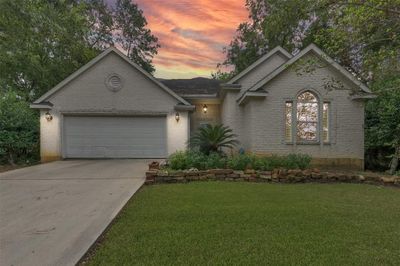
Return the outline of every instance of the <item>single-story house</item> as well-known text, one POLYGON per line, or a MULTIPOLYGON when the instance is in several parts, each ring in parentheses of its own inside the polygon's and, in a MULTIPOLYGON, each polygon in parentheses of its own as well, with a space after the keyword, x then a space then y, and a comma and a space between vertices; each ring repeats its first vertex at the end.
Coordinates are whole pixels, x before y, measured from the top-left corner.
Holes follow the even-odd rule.
POLYGON ((364 162, 364 100, 373 97, 371 91, 344 68, 335 62, 316 46, 312 44, 294 56, 280 47, 273 49, 226 83, 200 78, 189 80, 158 80, 142 69, 114 47, 110 47, 38 99, 30 107, 40 109, 40 137, 42 162, 70 158, 164 158, 175 151, 185 149, 191 133, 201 126, 222 123, 233 129, 240 142, 239 149, 260 154, 308 153, 314 157, 314 164, 336 165, 362 169, 364 162), (314 62, 315 70, 299 73, 298 67, 305 62, 314 62), (338 88, 328 85, 333 81, 339 84, 338 88))

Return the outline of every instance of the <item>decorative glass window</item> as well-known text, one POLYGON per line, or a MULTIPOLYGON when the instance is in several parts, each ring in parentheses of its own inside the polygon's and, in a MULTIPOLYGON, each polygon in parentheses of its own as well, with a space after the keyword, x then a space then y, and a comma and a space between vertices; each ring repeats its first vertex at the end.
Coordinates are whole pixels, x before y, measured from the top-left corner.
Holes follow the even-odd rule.
POLYGON ((311 92, 307 91, 297 96, 297 105, 296 109, 297 113, 296 118, 296 133, 297 141, 318 141, 318 120, 319 116, 318 112, 319 106, 317 97, 311 92))
POLYGON ((305 91, 298 96, 295 100, 285 102, 285 141, 289 143, 295 141, 299 143, 310 142, 316 142, 321 141, 327 144, 330 140, 330 126, 329 122, 330 118, 330 102, 324 102, 320 103, 316 95, 310 91, 305 91))
POLYGON ((285 109, 285 116, 286 120, 285 129, 285 138, 286 142, 292 142, 292 118, 293 102, 286 102, 285 109))
POLYGON ((329 103, 325 102, 323 104, 322 127, 323 127, 323 141, 325 142, 329 142, 329 107, 329 103))

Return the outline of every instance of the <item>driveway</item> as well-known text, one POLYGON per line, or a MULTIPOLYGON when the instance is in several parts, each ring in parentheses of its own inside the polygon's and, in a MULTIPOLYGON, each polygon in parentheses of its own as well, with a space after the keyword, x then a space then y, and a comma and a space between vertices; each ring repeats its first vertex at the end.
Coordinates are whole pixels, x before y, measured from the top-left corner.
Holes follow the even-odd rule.
POLYGON ((0 173, 0 265, 73 265, 79 260, 136 191, 140 188, 144 181, 144 174, 148 164, 152 160, 82 160, 60 161, 0 173))

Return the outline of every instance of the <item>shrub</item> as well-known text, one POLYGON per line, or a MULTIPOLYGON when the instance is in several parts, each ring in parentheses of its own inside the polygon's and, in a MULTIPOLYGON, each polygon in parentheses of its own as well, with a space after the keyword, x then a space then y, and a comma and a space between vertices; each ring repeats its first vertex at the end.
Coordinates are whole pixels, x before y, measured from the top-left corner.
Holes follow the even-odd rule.
POLYGON ((38 145, 39 133, 39 120, 37 114, 29 108, 29 104, 23 100, 14 92, 0 92, 0 159, 0 163, 7 161, 9 164, 22 163, 29 163, 38 160, 39 149, 38 145))
POLYGON ((226 168, 226 158, 217 153, 210 153, 208 156, 198 151, 178 151, 170 156, 168 162, 169 160, 169 167, 174 170, 181 170, 185 169, 196 168, 200 170, 215 168, 226 168))
POLYGON ((221 148, 231 148, 238 144, 238 142, 236 139, 237 135, 233 134, 233 131, 228 126, 218 125, 213 126, 208 124, 207 126, 199 128, 196 133, 192 136, 190 140, 190 144, 191 148, 197 149, 203 153, 208 155, 213 152, 216 153, 221 152, 221 148))
POLYGON ((183 151, 178 151, 169 156, 169 165, 171 168, 176 170, 181 169, 186 169, 186 162, 187 152, 183 151))
POLYGON ((242 170, 247 169, 254 168, 256 159, 256 156, 253 154, 237 154, 239 155, 234 155, 228 158, 227 163, 227 167, 234 170, 242 170))
POLYGON ((251 153, 232 155, 234 156, 225 157, 219 153, 211 153, 207 155, 198 151, 180 151, 173 154, 169 157, 169 167, 173 170, 181 170, 193 168, 196 168, 200 170, 220 168, 229 168, 235 170, 242 170, 251 169, 269 171, 276 168, 297 169, 304 169, 310 166, 311 158, 309 155, 301 154, 290 154, 286 156, 280 156, 276 155, 270 156, 258 156, 251 153))
POLYGON ((205 169, 211 169, 226 168, 226 158, 217 153, 210 153, 210 155, 206 156, 205 155, 206 159, 205 169))
POLYGON ((285 164, 284 167, 289 168, 295 168, 304 169, 308 168, 311 162, 311 156, 304 154, 290 154, 286 156, 285 164))

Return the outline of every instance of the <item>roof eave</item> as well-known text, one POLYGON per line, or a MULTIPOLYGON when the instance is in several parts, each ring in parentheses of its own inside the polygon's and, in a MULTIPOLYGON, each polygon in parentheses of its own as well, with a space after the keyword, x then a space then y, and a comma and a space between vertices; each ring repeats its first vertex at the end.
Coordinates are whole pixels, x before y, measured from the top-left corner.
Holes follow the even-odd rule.
POLYGON ((253 98, 266 98, 268 96, 268 92, 262 91, 264 92, 248 92, 244 94, 244 95, 240 97, 236 100, 238 104, 239 105, 243 105, 247 103, 248 101, 249 100, 253 98))
POLYGON ((114 52, 136 69, 143 74, 153 82, 172 96, 185 105, 192 105, 160 82, 149 73, 144 70, 138 65, 131 60, 125 55, 115 47, 111 46, 100 54, 87 63, 65 79, 58 84, 35 101, 34 100, 33 104, 38 104, 46 100, 51 96, 70 82, 90 68, 110 53, 114 52))
POLYGON ((370 93, 372 94, 358 95, 354 95, 350 96, 350 99, 353 100, 364 100, 373 99, 377 98, 377 95, 370 93))
POLYGON ((286 69, 293 64, 298 60, 311 51, 313 51, 321 58, 325 60, 340 73, 343 75, 359 88, 366 93, 372 93, 367 86, 360 81, 356 79, 353 75, 336 62, 319 48, 315 44, 311 44, 301 51, 287 62, 283 64, 268 75, 256 83, 250 88, 246 91, 256 91, 266 84, 286 69))
POLYGON ((174 108, 175 111, 193 111, 195 110, 195 106, 193 105, 178 105, 180 104, 174 106, 174 108))
POLYGON ((212 94, 181 94, 180 96, 186 99, 203 99, 218 98, 218 94, 216 93, 212 94))
POLYGON ((221 89, 230 90, 234 90, 239 89, 243 86, 240 84, 234 84, 224 83, 222 84, 221 85, 221 89))
POLYGON ((52 103, 48 102, 43 102, 39 103, 33 103, 29 105, 31 107, 29 108, 36 109, 43 109, 48 110, 52 109, 53 105, 52 103))
POLYGON ((277 53, 280 53, 285 56, 288 60, 292 58, 293 56, 283 48, 281 46, 277 46, 274 48, 269 52, 261 57, 250 65, 245 69, 236 75, 226 83, 229 84, 233 84, 237 81, 262 63, 267 60, 273 55, 277 53))

